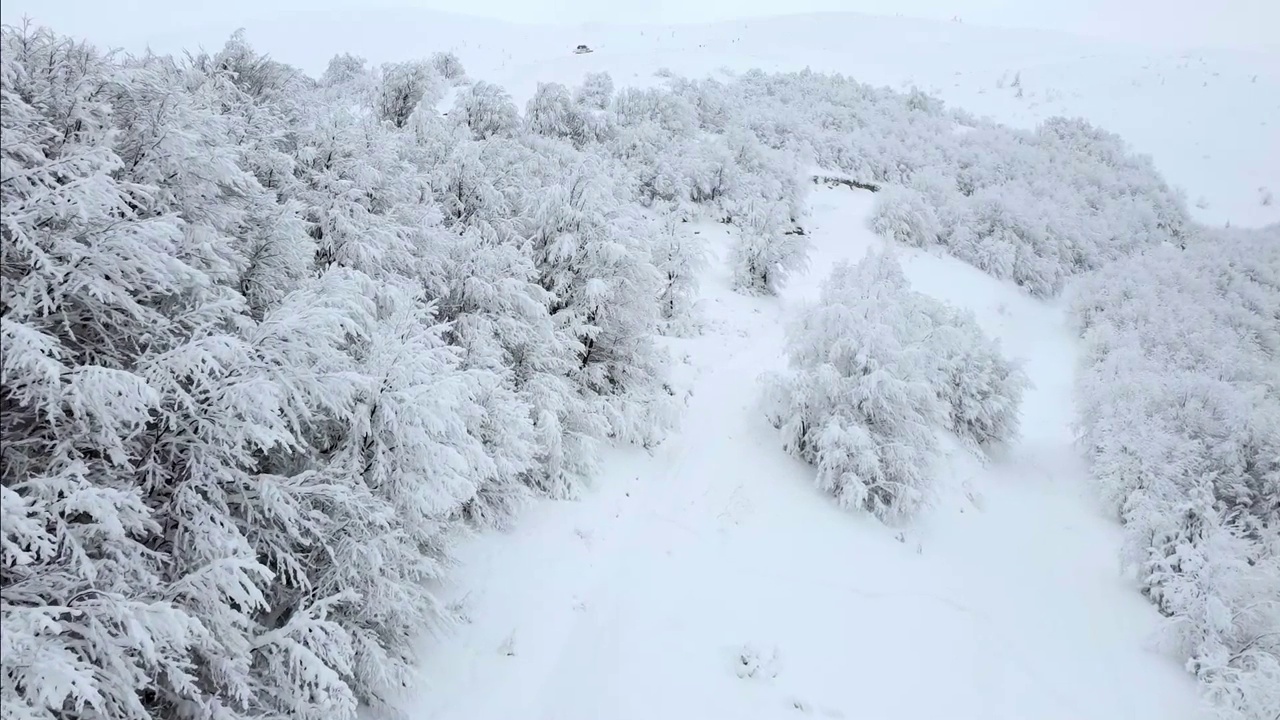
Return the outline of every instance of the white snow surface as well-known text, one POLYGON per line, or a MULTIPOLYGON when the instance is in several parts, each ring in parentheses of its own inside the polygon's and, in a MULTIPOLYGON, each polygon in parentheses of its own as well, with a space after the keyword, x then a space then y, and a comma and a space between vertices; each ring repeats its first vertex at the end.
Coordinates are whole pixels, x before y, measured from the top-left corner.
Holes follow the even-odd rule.
MULTIPOLYGON (((1136 150, 1151 155, 1167 180, 1185 190, 1193 213, 1204 223, 1254 227, 1280 221, 1280 198, 1264 206, 1265 189, 1280 197, 1280 53, 1260 51, 1169 51, 1048 32, 847 13, 810 14, 695 25, 637 25, 530 26, 409 8, 351 7, 282 12, 265 3, 253 18, 233 17, 184 29, 157 18, 121 25, 87 24, 58 27, 59 32, 87 34, 95 42, 170 52, 201 45, 218 48, 237 27, 244 27, 253 46, 318 75, 335 52, 350 52, 378 62, 424 57, 437 50, 454 50, 471 76, 504 85, 521 104, 533 94, 538 82, 559 81, 575 86, 587 72, 609 71, 619 87, 658 84, 653 72, 665 67, 689 78, 757 68, 767 71, 812 70, 843 73, 863 82, 900 88, 916 85, 954 105, 1014 126, 1029 127, 1053 115, 1081 116, 1125 138, 1136 150), (581 42, 595 52, 576 56, 572 51, 581 42)), ((3 11, 5 22, 19 20, 3 11)))
POLYGON ((726 261, 732 231, 719 224, 686 224, 708 242, 716 259, 704 284, 706 331, 701 337, 671 341, 687 406, 681 432, 654 450, 613 449, 594 488, 577 501, 537 503, 509 533, 483 535, 468 543, 442 597, 469 619, 445 637, 424 639, 425 682, 403 703, 409 717, 427 720, 588 720, 824 717, 869 720, 944 718, 951 720, 1187 720, 1203 717, 1193 680, 1172 660, 1147 648, 1159 616, 1119 574, 1116 559, 1120 530, 1090 499, 1087 473, 1072 446, 1070 384, 1076 346, 1060 310, 953 259, 902 249, 901 262, 915 289, 974 311, 985 330, 999 337, 1008 356, 1022 358, 1035 387, 1025 397, 1022 440, 985 466, 956 446, 939 466, 941 494, 934 506, 899 530, 839 508, 813 486, 812 469, 784 454, 777 434, 756 408, 758 375, 783 366, 783 325, 838 260, 856 260, 881 241, 864 227, 874 197, 867 192, 822 188, 814 191, 809 229, 815 246, 810 270, 774 300, 732 293, 726 261))

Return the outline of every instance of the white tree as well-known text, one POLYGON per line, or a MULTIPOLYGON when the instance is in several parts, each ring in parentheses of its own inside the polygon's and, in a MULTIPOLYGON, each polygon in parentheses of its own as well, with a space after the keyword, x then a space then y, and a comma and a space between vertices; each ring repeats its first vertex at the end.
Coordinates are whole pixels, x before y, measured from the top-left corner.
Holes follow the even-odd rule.
POLYGON ((806 268, 811 245, 807 236, 788 227, 789 214, 785 206, 777 202, 748 205, 736 220, 739 230, 732 252, 733 280, 737 289, 745 293, 776 295, 793 274, 806 268))
POLYGON ((892 186, 880 189, 869 222, 870 228, 879 235, 891 241, 914 247, 927 247, 937 243, 940 235, 940 224, 933 207, 921 194, 912 189, 892 186))
MULTIPOLYGON (((5 398, 4 485, 18 525, 5 524, 4 617, 5 651, 5 701, 41 718, 74 712, 84 717, 256 717, 287 693, 341 699, 348 689, 253 672, 273 641, 257 637, 259 614, 270 610, 269 588, 281 569, 296 566, 295 543, 313 529, 295 504, 323 494, 303 477, 288 479, 269 509, 257 501, 272 483, 260 468, 266 456, 299 451, 298 422, 335 393, 301 377, 279 382, 290 366, 264 362, 260 342, 279 337, 261 331, 234 290, 237 253, 226 233, 238 228, 240 199, 255 192, 253 177, 236 169, 219 143, 221 128, 177 92, 172 66, 145 63, 120 73, 91 51, 46 33, 5 30, 4 251, 7 266, 26 270, 4 284, 5 398), (131 122, 125 132, 110 126, 109 101, 131 122), (270 526, 293 540, 273 548, 263 538, 270 526), (56 135, 72 140, 58 146, 40 145, 56 135)), ((308 360, 332 354, 325 340, 341 335, 342 318, 323 311, 291 317, 297 347, 277 345, 278 352, 308 360)))
POLYGON ((339 276, 355 297, 367 298, 368 307, 359 332, 363 341, 353 356, 362 379, 331 456, 328 474, 358 478, 372 500, 360 518, 350 518, 326 540, 332 557, 315 579, 308 598, 334 600, 333 617, 351 639, 350 676, 363 701, 376 703, 408 682, 413 672, 415 632, 441 626, 444 614, 428 587, 447 568, 457 512, 476 494, 480 480, 492 470, 483 441, 472 433, 468 420, 483 412, 475 397, 485 374, 459 368, 460 353, 441 338, 444 327, 434 324, 433 308, 417 293, 349 271, 339 276))
POLYGON ((556 323, 573 339, 578 367, 573 373, 581 388, 598 397, 613 436, 648 444, 657 441, 672 423, 671 408, 662 399, 668 358, 652 341, 660 317, 657 300, 662 281, 651 260, 649 248, 655 231, 651 221, 621 200, 628 191, 599 158, 580 155, 565 147, 559 151, 546 147, 550 159, 541 171, 548 174, 532 216, 532 247, 541 285, 556 296, 551 310, 556 323))
POLYGON ((614 92, 614 83, 611 76, 606 72, 594 72, 585 75, 581 84, 574 94, 574 103, 587 108, 603 110, 608 108, 612 100, 614 92))
POLYGON ((492 137, 512 137, 518 134, 520 123, 518 111, 507 92, 499 86, 482 81, 478 81, 457 96, 451 116, 469 128, 476 139, 484 139, 492 137))
POLYGON ((525 119, 526 125, 530 132, 549 137, 566 139, 580 146, 583 136, 583 119, 567 88, 560 83, 539 83, 535 93, 526 106, 525 119))
POLYGON ((380 69, 378 87, 376 93, 376 109, 378 117, 393 124, 397 128, 404 127, 412 113, 421 105, 433 108, 444 96, 443 82, 430 62, 423 61, 384 64, 380 69))
MULTIPOLYGON (((509 472, 519 474, 522 485, 557 496, 573 495, 594 473, 598 443, 610 432, 607 421, 577 383, 580 341, 550 313, 557 297, 544 286, 545 280, 525 236, 534 231, 537 206, 546 199, 540 188, 558 178, 542 164, 533 147, 499 138, 477 141, 452 135, 444 125, 426 122, 417 128, 421 153, 417 161, 427 173, 436 200, 455 239, 435 242, 448 256, 439 276, 430 280, 442 296, 442 313, 452 324, 447 336, 467 350, 466 364, 499 373, 503 381, 487 395, 492 401, 511 391, 523 406, 520 422, 507 422, 499 433, 492 425, 480 433, 496 445, 506 444, 511 450, 497 466, 502 471, 481 487, 476 499, 467 505, 468 516, 483 523, 504 523, 520 502, 525 491, 509 482, 509 472), (535 466, 521 471, 523 441, 524 433, 532 433, 535 466)), ((512 408, 492 412, 492 417, 511 417, 512 408)))
POLYGON ((928 319, 931 326, 927 336, 934 355, 935 372, 931 380, 947 410, 946 428, 974 451, 1015 439, 1019 433, 1021 396, 1030 383, 1018 363, 1011 362, 1002 355, 999 342, 984 333, 971 312, 959 310, 923 296, 917 296, 919 309, 928 319))
POLYGON ((456 54, 451 51, 440 51, 432 54, 430 61, 433 68, 440 77, 452 83, 457 84, 466 79, 465 69, 456 54))
POLYGON ((833 494, 843 507, 866 510, 887 521, 909 516, 929 498, 929 478, 936 445, 935 430, 943 421, 946 411, 929 379, 932 360, 927 346, 919 341, 920 327, 905 299, 906 283, 894 261, 872 254, 854 266, 838 265, 824 283, 819 303, 805 311, 789 329, 787 350, 792 373, 766 379, 766 412, 772 424, 782 431, 784 449, 818 468, 818 486, 833 494))
POLYGON ((935 457, 938 431, 948 428, 975 446, 1013 436, 1024 381, 1015 367, 1002 359, 971 318, 910 290, 897 262, 889 255, 872 253, 855 265, 839 264, 823 284, 819 303, 805 309, 787 332, 790 373, 765 376, 765 414, 782 433, 784 450, 816 466, 819 487, 833 494, 843 507, 867 510, 887 522, 909 516, 930 498, 931 468, 935 457))
POLYGON ((684 230, 684 218, 674 209, 666 207, 662 216, 661 229, 655 238, 652 253, 655 265, 662 278, 662 288, 658 297, 659 307, 666 333, 677 336, 696 334, 700 326, 699 309, 699 295, 700 277, 709 264, 706 245, 695 236, 684 230))

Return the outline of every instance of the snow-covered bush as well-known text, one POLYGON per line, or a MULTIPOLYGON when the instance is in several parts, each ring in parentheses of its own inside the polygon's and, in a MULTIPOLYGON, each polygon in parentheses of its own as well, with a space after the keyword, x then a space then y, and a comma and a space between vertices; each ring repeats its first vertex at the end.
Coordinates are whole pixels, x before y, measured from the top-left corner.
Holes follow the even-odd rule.
POLYGON ((681 336, 696 334, 700 324, 698 313, 698 293, 701 276, 708 264, 707 248, 698 238, 682 231, 683 220, 675 210, 668 210, 664 213, 661 229, 655 239, 652 251, 653 261, 661 276, 662 282, 659 298, 659 308, 664 324, 665 332, 670 335, 681 336))
POLYGON ((430 60, 432 67, 441 78, 455 84, 466 79, 466 74, 463 65, 457 55, 450 51, 440 51, 432 54, 430 60))
MULTIPOLYGON (((571 97, 568 88, 558 83, 539 83, 537 90, 527 105, 525 117, 528 130, 534 134, 568 140, 580 149, 589 144, 605 142, 613 135, 614 130, 610 116, 601 109, 587 105, 571 97)), ((596 102, 607 102, 607 96, 594 98, 596 102)))
POLYGON ((717 192, 717 203, 725 221, 735 223, 737 217, 751 214, 752 209, 765 205, 771 206, 773 213, 789 227, 799 222, 806 214, 805 202, 809 183, 801 175, 799 164, 794 155, 764 146, 745 131, 734 129, 723 135, 724 156, 732 166, 722 173, 717 166, 721 186, 717 192))
POLYGON ((355 56, 349 53, 342 53, 331 58, 324 72, 319 79, 321 84, 328 87, 341 86, 363 77, 368 73, 367 62, 366 58, 355 56))
POLYGON ((582 119, 567 87, 559 83, 539 83, 535 94, 527 103, 525 114, 526 123, 530 132, 549 137, 556 137, 574 141, 582 137, 582 119))
POLYGON ((606 110, 612 101, 614 90, 614 83, 611 76, 606 72, 587 73, 574 95, 575 103, 588 108, 600 110, 606 110))
POLYGON ((938 431, 948 427, 973 443, 1009 440, 1016 431, 1016 415, 1024 383, 1018 371, 1003 360, 969 318, 911 290, 892 256, 872 253, 855 265, 839 264, 823 284, 819 302, 805 309, 788 331, 790 373, 765 377, 765 411, 771 423, 782 431, 784 450, 817 467, 817 484, 848 508, 863 509, 888 522, 909 516, 928 500, 938 431), (979 373, 971 387, 969 369, 979 373))
POLYGON ((627 190, 603 160, 563 147, 558 153, 548 148, 547 174, 531 219, 531 246, 540 284, 555 295, 551 316, 573 341, 579 365, 574 374, 583 388, 601 399, 614 436, 646 443, 656 442, 671 422, 664 411, 650 402, 665 380, 666 356, 652 340, 660 318, 658 302, 663 281, 650 256, 656 230, 650 220, 632 206, 619 202, 627 190))
POLYGON ((432 108, 444 95, 443 82, 431 64, 425 60, 384 64, 381 68, 376 103, 376 110, 379 117, 394 124, 398 128, 403 127, 414 110, 422 103, 432 108))
POLYGON ((739 230, 733 247, 731 260, 735 287, 744 293, 773 295, 777 294, 792 274, 807 267, 810 244, 807 236, 789 228, 786 219, 789 211, 780 203, 762 203, 749 205, 743 209, 737 219, 739 230))
POLYGON ((890 186, 882 189, 877 198, 869 223, 873 231, 891 241, 914 247, 926 247, 937 243, 940 232, 938 218, 933 207, 922 194, 910 188, 890 186))
POLYGON ((1004 358, 997 340, 985 334, 970 311, 956 309, 925 297, 920 307, 932 325, 928 340, 935 355, 935 374, 930 380, 947 410, 946 428, 965 444, 976 450, 1006 442, 1018 436, 1020 422, 1020 403, 1028 381, 1019 364, 1004 358))
POLYGON ((635 177, 634 182, 641 202, 650 207, 660 203, 676 209, 683 215, 697 217, 698 213, 695 208, 693 185, 688 172, 688 156, 680 153, 681 149, 692 148, 689 144, 663 146, 660 131, 655 125, 646 125, 638 128, 625 129, 619 133, 614 149, 615 154, 621 158, 635 177))
POLYGON ((629 127, 648 122, 656 124, 666 135, 678 137, 689 137, 694 135, 698 129, 698 116, 696 108, 682 98, 667 91, 656 89, 623 88, 614 95, 612 110, 620 125, 629 127))
POLYGON ((509 94, 499 86, 483 81, 478 81, 457 96, 451 115, 456 121, 462 123, 470 129, 476 139, 486 139, 492 137, 513 137, 517 135, 520 122, 518 111, 509 94))
POLYGON ((1074 292, 1073 310, 1087 349, 1077 381, 1082 441, 1102 496, 1112 503, 1126 528, 1125 562, 1137 575, 1144 592, 1168 618, 1168 644, 1203 682, 1225 719, 1274 717, 1280 705, 1280 392, 1280 226, 1257 231, 1213 232, 1191 239, 1186 249, 1166 245, 1109 266, 1086 278, 1074 292))

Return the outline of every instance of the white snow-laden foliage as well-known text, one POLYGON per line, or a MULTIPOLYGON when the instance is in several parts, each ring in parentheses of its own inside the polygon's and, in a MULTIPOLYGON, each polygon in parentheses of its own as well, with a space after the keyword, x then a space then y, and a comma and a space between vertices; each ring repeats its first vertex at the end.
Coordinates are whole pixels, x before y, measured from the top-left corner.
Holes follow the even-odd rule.
POLYGON ((499 86, 483 81, 478 81, 457 96, 451 116, 469 129, 475 139, 482 140, 494 137, 514 137, 519 134, 520 118, 516 107, 507 92, 499 86))
POLYGON ((907 189, 883 200, 877 210, 876 229, 901 242, 920 247, 935 245, 995 276, 1012 279, 1037 296, 1057 295, 1068 278, 1163 241, 1180 243, 1190 226, 1183 198, 1167 186, 1146 157, 1131 154, 1119 138, 1079 120, 1055 118, 1028 132, 945 111, 941 102, 916 91, 906 94, 862 84, 846 78, 809 72, 774 74, 751 71, 726 84, 714 81, 676 82, 675 91, 697 110, 700 126, 718 133, 745 126, 764 146, 803 155, 821 167, 840 171, 863 185, 907 189), (955 132, 961 121, 969 131, 955 132))
POLYGON ((788 228, 779 221, 786 216, 786 211, 774 202, 747 206, 738 214, 739 235, 732 252, 733 280, 737 289, 748 294, 776 295, 790 275, 806 267, 810 242, 802 232, 788 228))
POLYGON ((413 112, 421 104, 432 108, 444 96, 444 81, 437 72, 433 63, 426 61, 411 61, 383 64, 377 79, 376 111, 380 119, 390 122, 397 128, 403 127, 413 112))
POLYGON ((448 118, 436 113, 444 84, 466 79, 454 58, 371 67, 360 58, 338 56, 318 81, 255 53, 238 34, 219 52, 182 58, 110 56, 38 28, 5 28, 2 72, 3 386, 0 390, 3 494, 1 703, 13 718, 348 718, 413 682, 415 637, 451 621, 429 589, 449 569, 453 540, 469 526, 503 525, 532 495, 571 495, 592 477, 599 446, 611 438, 653 445, 673 426, 675 405, 665 384, 667 358, 653 337, 697 300, 692 271, 663 275, 673 262, 694 262, 695 247, 659 240, 661 221, 641 205, 636 175, 610 144, 609 84, 597 79, 581 103, 563 89, 554 96, 603 135, 570 133, 523 118, 501 89, 479 82, 461 90, 448 118))
POLYGON ((448 51, 441 51, 431 54, 430 61, 432 67, 439 76, 450 83, 458 83, 466 80, 466 73, 462 63, 455 53, 448 51))
POLYGON ((662 215, 661 228, 654 241, 652 253, 655 264, 661 276, 661 288, 659 296, 659 309, 668 335, 679 337, 696 334, 701 324, 699 309, 699 280, 709 264, 707 248, 683 229, 688 223, 673 210, 662 215))
MULTIPOLYGON (((0 656, 0 703, 14 720, 352 718, 414 682, 416 636, 452 622, 429 590, 448 576, 455 539, 473 529, 507 526, 532 497, 571 497, 591 481, 606 442, 660 443, 677 421, 661 334, 694 335, 708 248, 687 228, 700 219, 731 225, 733 282, 742 293, 775 294, 808 262, 805 201, 814 165, 881 191, 871 226, 898 244, 939 248, 1040 295, 1055 294, 1072 275, 1113 264, 1088 282, 1077 308, 1092 350, 1081 381, 1085 435, 1101 483, 1123 513, 1147 592, 1175 622, 1178 647, 1237 719, 1276 702, 1277 415, 1276 244, 1224 236, 1200 246, 1179 196, 1117 138, 1078 121, 1055 119, 1028 133, 949 112, 922 92, 901 94, 811 72, 691 81, 668 76, 666 88, 616 88, 607 73, 588 74, 578 88, 542 83, 522 111, 502 87, 470 78, 451 52, 377 66, 338 54, 318 79, 259 54, 237 33, 217 52, 174 57, 107 54, 39 28, 4 28, 0 60, 0 346, 0 656)), ((893 520, 926 502, 937 432, 949 432, 976 451, 1014 436, 1024 378, 968 316, 910 291, 894 261, 878 256, 836 271, 790 334, 791 373, 769 380, 769 412, 790 451, 818 467, 819 483, 845 504, 893 520)))
POLYGON ((571 94, 567 87, 558 83, 540 83, 534 96, 528 103, 525 116, 529 131, 534 134, 568 140, 576 147, 581 148, 589 144, 603 142, 612 137, 614 132, 610 116, 600 110, 599 104, 608 102, 608 96, 595 95, 587 101, 580 94, 577 100, 571 94))
POLYGON ((584 78, 581 86, 575 91, 574 98, 576 103, 583 107, 599 110, 605 110, 609 108, 614 92, 614 83, 611 76, 606 72, 598 72, 596 73, 588 73, 584 78))
POLYGON ((1126 527, 1125 563, 1136 572, 1144 592, 1168 619, 1166 640, 1207 687, 1223 718, 1238 720, 1275 717, 1280 711, 1280 225, 1257 231, 1209 231, 1183 249, 1166 245, 1089 275, 1075 291, 1074 313, 1088 349, 1076 384, 1081 406, 1081 433, 1101 494, 1112 503, 1126 527))
POLYGON ((784 450, 816 467, 818 487, 832 494, 844 508, 867 510, 886 522, 909 517, 929 500, 939 430, 949 429, 974 446, 1010 440, 1016 435, 1018 408, 1026 381, 1018 368, 1001 357, 995 342, 984 335, 971 317, 910 289, 895 258, 874 252, 855 265, 839 264, 823 284, 819 301, 802 312, 788 331, 789 372, 764 377, 764 407, 770 422, 782 432, 784 450))
POLYGON ((890 186, 883 189, 877 197, 869 223, 870 228, 879 235, 891 241, 913 247, 926 247, 936 243, 941 231, 940 223, 933 206, 924 195, 914 189, 897 186, 890 186))

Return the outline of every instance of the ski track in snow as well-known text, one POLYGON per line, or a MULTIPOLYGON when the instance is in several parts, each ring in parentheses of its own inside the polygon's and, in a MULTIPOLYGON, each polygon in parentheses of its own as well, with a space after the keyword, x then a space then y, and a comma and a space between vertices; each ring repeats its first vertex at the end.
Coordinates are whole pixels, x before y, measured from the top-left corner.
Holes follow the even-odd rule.
POLYGON ((610 450, 597 484, 577 501, 537 503, 508 534, 485 534, 466 544, 444 600, 462 601, 473 622, 425 644, 424 684, 403 704, 412 719, 449 720, 829 717, 868 720, 944 718, 951 720, 1188 720, 1201 717, 1194 683, 1175 662, 1146 648, 1159 617, 1120 576, 1115 558, 1120 530, 1090 502, 1084 466, 1072 448, 1070 386, 1074 344, 1060 311, 951 258, 901 249, 903 265, 915 288, 975 311, 984 328, 1000 336, 1007 354, 1022 358, 1035 385, 1024 400, 1024 437, 1002 457, 984 465, 954 446, 939 469, 941 489, 933 507, 901 528, 889 528, 862 514, 843 511, 812 486, 812 469, 783 454, 778 436, 756 408, 758 374, 785 367, 782 327, 799 304, 816 296, 818 285, 835 261, 854 260, 881 242, 863 227, 872 202, 870 193, 818 188, 811 197, 812 268, 777 299, 743 297, 730 291, 726 257, 732 231, 712 223, 689 224, 717 253, 703 290, 705 333, 697 338, 671 341, 680 392, 692 390, 679 432, 650 453, 631 448, 610 450), (760 674, 740 679, 736 666, 747 646, 763 660, 760 674))

